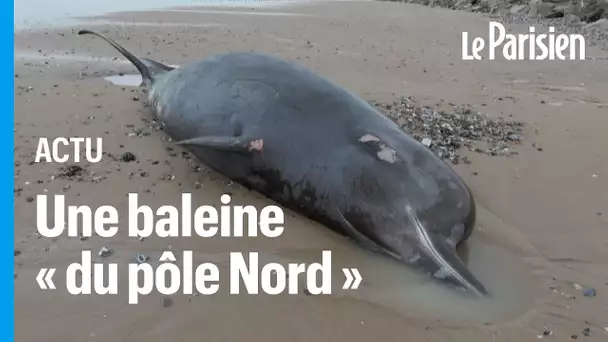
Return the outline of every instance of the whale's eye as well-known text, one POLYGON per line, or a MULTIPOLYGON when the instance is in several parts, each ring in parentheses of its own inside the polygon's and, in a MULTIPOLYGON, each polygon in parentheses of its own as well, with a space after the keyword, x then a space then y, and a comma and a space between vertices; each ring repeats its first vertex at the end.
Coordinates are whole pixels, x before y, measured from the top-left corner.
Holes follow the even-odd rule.
POLYGON ((240 122, 236 122, 234 126, 233 136, 237 137, 242 135, 243 133, 243 124, 240 122))

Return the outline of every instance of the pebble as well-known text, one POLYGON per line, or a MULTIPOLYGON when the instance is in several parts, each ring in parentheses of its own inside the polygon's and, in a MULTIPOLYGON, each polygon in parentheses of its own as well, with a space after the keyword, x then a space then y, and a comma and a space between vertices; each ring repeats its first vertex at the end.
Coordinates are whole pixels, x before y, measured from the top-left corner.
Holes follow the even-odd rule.
POLYGON ((510 24, 524 24, 537 27, 537 32, 544 28, 554 27, 556 33, 573 34, 579 34, 583 36, 588 44, 591 45, 602 44, 600 48, 606 48, 608 45, 604 45, 608 39, 608 34, 597 29, 592 25, 588 27, 578 25, 574 22, 565 21, 563 18, 547 19, 530 17, 524 14, 514 14, 501 12, 499 20, 503 23, 510 24))
POLYGON ((73 178, 81 176, 84 171, 85 170, 81 167, 77 165, 72 165, 66 167, 60 168, 60 174, 57 176, 60 178, 73 178))
POLYGON ((591 332, 590 328, 585 328, 582 330, 582 334, 587 337, 590 337, 591 336, 591 332))
POLYGON ((588 288, 583 291, 583 295, 586 297, 595 297, 596 295, 596 290, 593 288, 588 288))
POLYGON ((141 264, 147 262, 149 259, 149 257, 143 254, 139 253, 137 253, 136 257, 136 261, 141 264))
POLYGON ((552 331, 548 330, 544 330, 543 333, 544 336, 547 336, 552 335, 552 331))
MULTIPOLYGON (((457 164, 464 159, 459 152, 462 148, 467 148, 472 151, 490 156, 509 156, 518 154, 510 150, 511 146, 520 144, 523 139, 523 123, 506 121, 502 119, 492 119, 483 114, 476 112, 468 105, 463 106, 453 105, 449 112, 439 110, 435 108, 421 105, 414 97, 405 97, 398 101, 387 104, 371 103, 403 129, 441 158, 457 164), (482 143, 485 148, 480 148, 476 143, 482 143)), ((466 159, 465 163, 470 164, 470 160, 466 159)))
POLYGON ((98 254, 100 257, 105 258, 113 254, 113 251, 105 246, 103 246, 100 250, 98 254))
POLYGON ((122 160, 124 162, 131 162, 136 160, 136 158, 134 154, 130 152, 126 152, 121 155, 120 160, 122 160))
POLYGON ((173 304, 173 300, 169 297, 163 297, 165 298, 161 299, 161 303, 164 308, 168 308, 172 306, 173 304))

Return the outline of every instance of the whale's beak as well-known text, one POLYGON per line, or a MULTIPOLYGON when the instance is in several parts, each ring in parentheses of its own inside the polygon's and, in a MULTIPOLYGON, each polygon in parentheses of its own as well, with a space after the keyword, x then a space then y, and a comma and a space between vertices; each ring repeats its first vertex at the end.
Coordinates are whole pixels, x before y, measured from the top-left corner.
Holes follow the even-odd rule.
POLYGON ((455 247, 450 244, 447 239, 443 239, 433 232, 428 230, 418 219, 412 209, 408 206, 407 211, 416 231, 418 256, 417 260, 413 261, 418 267, 431 274, 436 278, 472 293, 479 297, 486 297, 490 294, 483 285, 472 273, 458 256, 455 247))
POLYGON ((426 258, 433 264, 430 268, 435 271, 431 274, 438 279, 472 293, 478 297, 488 297, 489 293, 482 283, 478 280, 459 257, 454 248, 446 242, 439 239, 434 239, 433 244, 433 252, 423 252, 426 258))

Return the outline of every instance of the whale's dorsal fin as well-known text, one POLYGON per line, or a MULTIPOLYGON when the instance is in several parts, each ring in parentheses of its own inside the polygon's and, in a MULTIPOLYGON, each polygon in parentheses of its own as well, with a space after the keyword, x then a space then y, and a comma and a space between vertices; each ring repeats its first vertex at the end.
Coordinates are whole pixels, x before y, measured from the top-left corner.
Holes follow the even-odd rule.
POLYGON ((205 136, 203 137, 197 137, 176 142, 177 145, 196 147, 201 147, 210 148, 222 151, 247 154, 255 152, 262 152, 264 142, 263 139, 254 139, 238 137, 224 136, 205 136))

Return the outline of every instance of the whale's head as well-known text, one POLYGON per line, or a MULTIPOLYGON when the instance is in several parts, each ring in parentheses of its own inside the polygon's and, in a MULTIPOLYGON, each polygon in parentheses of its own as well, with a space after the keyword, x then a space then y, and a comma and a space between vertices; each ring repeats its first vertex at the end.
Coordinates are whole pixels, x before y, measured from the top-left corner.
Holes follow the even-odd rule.
POLYGON ((361 242, 410 265, 443 281, 482 297, 487 296, 488 291, 466 266, 457 253, 457 249, 472 233, 476 219, 475 201, 471 191, 452 168, 427 148, 408 135, 389 125, 380 129, 369 128, 352 143, 358 147, 358 157, 351 159, 353 163, 344 176, 349 189, 352 205, 341 213, 344 226, 348 226, 349 234, 361 242))

